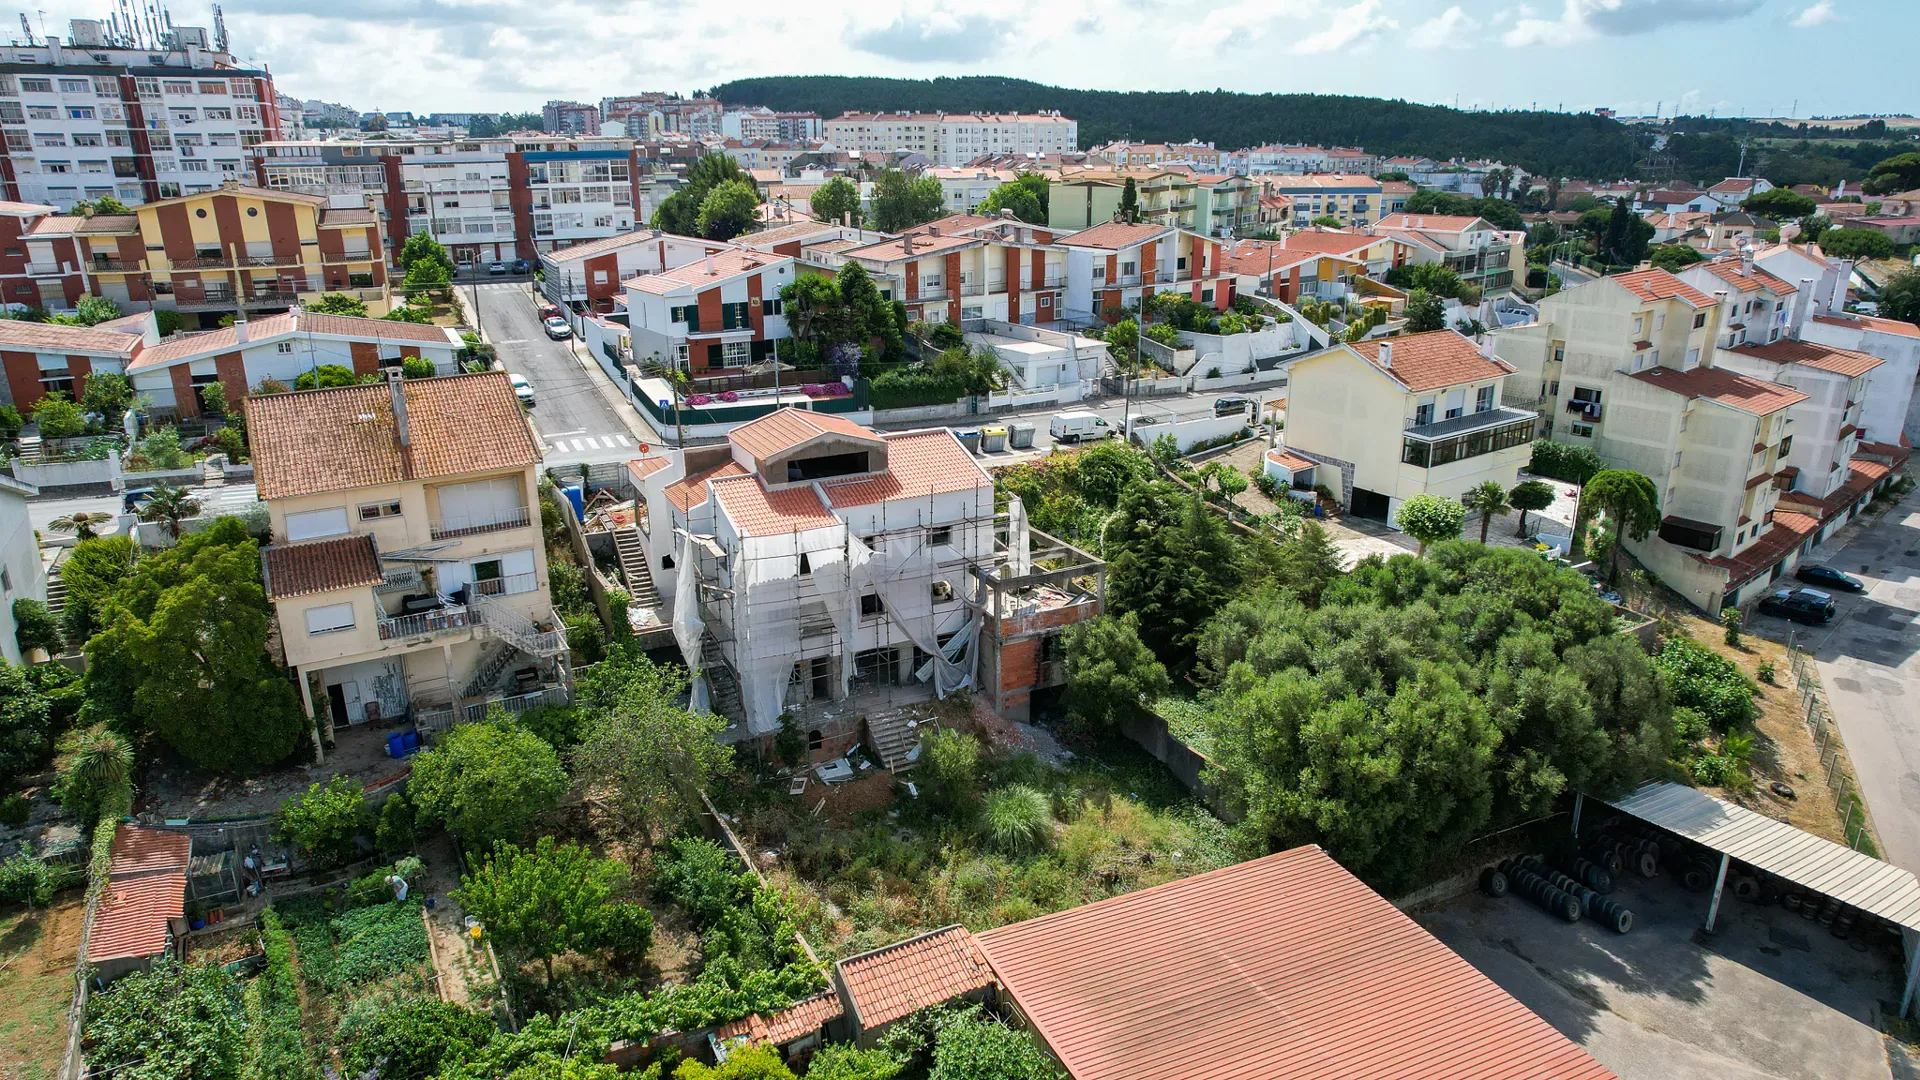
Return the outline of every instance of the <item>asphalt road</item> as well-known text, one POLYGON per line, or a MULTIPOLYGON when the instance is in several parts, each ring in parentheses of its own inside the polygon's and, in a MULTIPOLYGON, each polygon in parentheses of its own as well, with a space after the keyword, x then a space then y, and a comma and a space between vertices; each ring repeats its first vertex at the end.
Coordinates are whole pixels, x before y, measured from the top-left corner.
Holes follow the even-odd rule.
POLYGON ((537 399, 531 414, 545 446, 548 464, 587 460, 621 460, 631 455, 645 434, 638 417, 619 398, 612 385, 572 339, 554 341, 547 336, 526 282, 483 281, 477 286, 478 316, 487 340, 494 345, 508 370, 528 378, 537 399))

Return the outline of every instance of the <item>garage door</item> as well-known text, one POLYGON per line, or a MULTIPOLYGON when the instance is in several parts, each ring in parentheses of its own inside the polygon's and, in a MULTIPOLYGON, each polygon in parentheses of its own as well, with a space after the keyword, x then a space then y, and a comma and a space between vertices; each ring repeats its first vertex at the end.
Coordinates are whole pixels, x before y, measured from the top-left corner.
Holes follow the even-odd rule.
POLYGON ((1383 521, 1388 520, 1390 502, 1389 497, 1383 494, 1357 488, 1353 490, 1351 513, 1357 517, 1383 521))

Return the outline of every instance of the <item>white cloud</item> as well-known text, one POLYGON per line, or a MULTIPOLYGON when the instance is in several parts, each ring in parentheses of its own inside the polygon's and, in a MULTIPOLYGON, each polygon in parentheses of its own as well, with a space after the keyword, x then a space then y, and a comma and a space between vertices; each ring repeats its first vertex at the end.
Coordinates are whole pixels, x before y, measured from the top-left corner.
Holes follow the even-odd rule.
POLYGON ((1296 42, 1291 49, 1294 54, 1307 55, 1332 53, 1364 45, 1385 31, 1398 29, 1398 22, 1380 13, 1380 0, 1361 0, 1361 2, 1337 12, 1327 27, 1296 42))
POLYGON ((1409 43, 1420 49, 1465 49, 1480 43, 1483 28, 1479 21, 1466 14, 1460 6, 1454 5, 1413 29, 1410 34, 1409 43))
POLYGON ((1249 45, 1265 40, 1275 32, 1289 29, 1294 21, 1318 12, 1320 6, 1307 0, 1240 0, 1240 2, 1211 7, 1204 17, 1174 36, 1174 53, 1214 54, 1232 44, 1249 45))
POLYGON ((1525 9, 1502 39, 1508 46, 1561 46, 1605 36, 1614 37, 1644 33, 1677 23, 1726 21, 1751 15, 1760 6, 1761 0, 1565 0, 1558 18, 1544 19, 1525 9))
POLYGON ((1791 21, 1793 26, 1803 28, 1815 27, 1835 21, 1838 17, 1831 0, 1819 0, 1796 15, 1791 21))

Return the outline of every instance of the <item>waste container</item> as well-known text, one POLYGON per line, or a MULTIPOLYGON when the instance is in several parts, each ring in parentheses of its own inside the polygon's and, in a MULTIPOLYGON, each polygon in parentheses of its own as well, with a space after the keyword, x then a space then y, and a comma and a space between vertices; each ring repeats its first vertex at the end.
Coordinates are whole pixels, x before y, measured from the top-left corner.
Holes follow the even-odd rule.
POLYGON ((1036 427, 1033 423, 1018 422, 1010 425, 1009 447, 1018 450, 1032 449, 1036 427))
POLYGON ((980 447, 981 453, 997 453, 1005 451, 1007 445, 1008 429, 1004 427, 995 426, 982 429, 982 438, 980 447))
POLYGON ((954 433, 961 443, 964 449, 973 454, 979 453, 981 438, 981 433, 979 429, 970 429, 955 429, 954 433))
POLYGON ((582 489, 579 485, 561 486, 560 491, 568 504, 572 507, 576 520, 584 520, 584 494, 582 489))

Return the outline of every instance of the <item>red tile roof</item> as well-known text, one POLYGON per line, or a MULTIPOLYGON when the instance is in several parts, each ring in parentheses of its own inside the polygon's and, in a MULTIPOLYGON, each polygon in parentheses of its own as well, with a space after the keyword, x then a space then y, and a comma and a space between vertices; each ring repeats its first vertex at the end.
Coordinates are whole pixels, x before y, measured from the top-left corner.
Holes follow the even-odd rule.
POLYGON ((1057 243, 1066 246, 1117 251, 1159 238, 1174 231, 1172 226, 1143 224, 1109 221, 1060 238, 1057 243))
POLYGON ((1388 1076, 1485 1080, 1612 1080, 1612 1073, 1315 847, 1302 847, 986 932, 977 939, 1005 991, 1075 1080, 1170 1080, 1201 1075, 1220 1080, 1297 1077, 1319 1080, 1377 1080, 1388 1076))
POLYGON ((908 233, 936 236, 971 234, 981 229, 1001 224, 1003 219, 981 215, 953 214, 904 231, 908 233))
POLYGON ((789 407, 784 407, 740 426, 728 434, 729 441, 744 450, 756 461, 761 461, 809 439, 825 434, 833 434, 877 443, 882 439, 877 433, 839 415, 789 407))
POLYGON ((713 479, 708 485, 715 499, 739 535, 746 537, 765 536, 834 526, 840 522, 820 501, 811 485, 768 491, 757 475, 713 479))
POLYGON ((1740 259, 1715 259, 1702 264, 1702 269, 1746 292, 1764 289, 1780 296, 1792 296, 1796 290, 1794 286, 1768 271, 1757 266, 1745 270, 1740 259))
POLYGON ((947 235, 937 236, 913 235, 909 249, 907 236, 867 244, 845 250, 841 254, 850 257, 868 259, 883 263, 893 263, 961 250, 985 243, 982 239, 969 235, 947 235))
POLYGON ((742 275, 779 265, 786 257, 754 251, 732 249, 720 251, 679 267, 641 275, 623 282, 623 287, 651 294, 664 295, 683 288, 691 288, 697 291, 742 275))
POLYGON ((1632 374, 1631 378, 1691 398, 1705 398, 1758 415, 1767 415, 1806 400, 1808 396, 1785 385, 1765 381, 1718 368, 1698 367, 1682 373, 1662 366, 1632 374))
POLYGON ((671 462, 664 458, 653 457, 631 459, 627 464, 627 469, 631 477, 636 483, 657 472, 670 466, 671 462))
POLYGON ((263 570, 270 600, 377 584, 384 578, 372 536, 360 535, 289 545, 271 545, 262 550, 263 570))
POLYGON ((936 930, 887 947, 839 961, 837 967, 854 1019, 862 1030, 872 1030, 925 1009, 986 988, 994 978, 973 938, 965 928, 955 925, 936 930))
POLYGON ((1282 449, 1266 451, 1266 459, 1296 472, 1303 469, 1313 468, 1317 463, 1290 451, 1282 449))
POLYGON ((888 449, 887 472, 876 476, 822 485, 834 508, 865 505, 903 498, 914 498, 965 490, 992 489, 993 481, 970 453, 966 451, 949 428, 891 434, 886 437, 888 449))
POLYGON ((137 333, 122 333, 94 327, 90 328, 12 319, 0 320, 0 349, 19 349, 125 357, 141 341, 137 333))
POLYGON ((1849 314, 1845 315, 1812 315, 1813 321, 1828 325, 1885 333, 1909 337, 1920 337, 1920 326, 1901 320, 1849 314))
POLYGON ((1511 373, 1514 369, 1503 361, 1486 358, 1475 343, 1455 331, 1441 330, 1398 337, 1361 342, 1346 346, 1411 390, 1416 392, 1498 377, 1511 373), (1382 346, 1391 346, 1391 363, 1383 364, 1381 358, 1382 346))
POLYGON ((447 328, 389 320, 291 311, 248 320, 246 343, 240 342, 237 326, 179 336, 146 350, 128 368, 128 372, 138 372, 226 353, 295 335, 318 335, 365 342, 406 341, 455 348, 459 343, 447 328))
POLYGON ((57 213, 57 208, 51 205, 9 201, 0 201, 0 215, 13 216, 35 216, 48 215, 57 213))
POLYGON ((184 870, 188 864, 192 840, 188 834, 123 824, 116 828, 110 851, 110 876, 135 875, 164 870, 184 870))
POLYGON ((828 1022, 842 1015, 843 1010, 837 995, 832 992, 827 992, 803 1000, 766 1018, 766 1039, 776 1045, 781 1045, 799 1038, 816 1033, 828 1022))
POLYGON ((1782 365, 1796 364, 1850 377, 1858 377, 1881 365, 1883 360, 1864 353, 1788 338, 1783 338, 1770 344, 1748 344, 1735 347, 1734 352, 1782 365))
POLYGON ((758 232, 746 234, 736 238, 737 244, 761 250, 769 250, 776 245, 830 232, 838 232, 838 224, 809 219, 758 232))
MULTIPOLYGON (((569 262, 595 256, 643 242, 671 241, 680 243, 700 245, 707 250, 717 252, 725 249, 726 245, 722 243, 668 233, 654 234, 649 228, 577 243, 546 253, 545 257, 561 262, 569 262)), ((765 234, 754 234, 755 240, 765 234)))
POLYGON ((373 384, 246 397, 245 408, 258 491, 263 500, 536 465, 542 455, 504 371, 403 380, 410 446, 400 445, 389 385, 373 384))
POLYGON ((1770 526, 1759 538, 1736 556, 1695 557, 1704 563, 1728 571, 1727 591, 1731 592, 1760 574, 1768 571, 1819 527, 1820 519, 1798 511, 1776 508, 1772 513, 1770 526))
POLYGON ((748 475, 747 470, 736 462, 729 460, 721 464, 669 484, 665 490, 666 499, 684 514, 707 499, 707 480, 748 475))
POLYGON ((320 228, 357 227, 377 224, 378 220, 372 211, 363 207, 358 208, 327 208, 322 211, 318 222, 320 228))
POLYGON ((87 942, 86 959, 92 963, 153 955, 167 947, 169 936, 168 920, 183 916, 191 840, 187 834, 123 825, 116 828, 111 850, 108 885, 87 942))
POLYGON ((1697 308, 1711 307, 1714 301, 1709 297, 1666 270, 1651 269, 1613 276, 1605 279, 1617 283, 1633 292, 1642 299, 1649 302, 1676 297, 1697 308))

